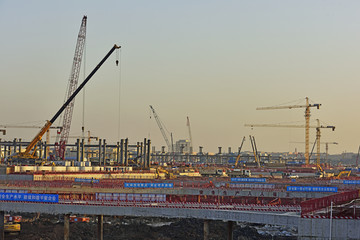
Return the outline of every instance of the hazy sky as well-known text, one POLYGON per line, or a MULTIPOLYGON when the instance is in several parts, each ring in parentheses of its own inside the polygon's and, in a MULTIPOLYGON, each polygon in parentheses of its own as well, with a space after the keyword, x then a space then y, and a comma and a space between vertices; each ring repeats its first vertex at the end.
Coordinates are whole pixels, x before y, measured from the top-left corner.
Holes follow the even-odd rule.
MULTIPOLYGON (((85 105, 85 129, 91 131, 92 135, 107 139, 109 143, 118 141, 120 112, 120 138, 129 138, 130 142, 137 142, 149 137, 158 150, 165 143, 154 118, 150 118, 149 104, 153 106, 168 130, 174 134, 174 140, 189 138, 185 118, 190 117, 192 135, 195 151, 202 145, 205 152, 217 152, 219 147, 237 149, 243 136, 247 136, 243 151, 252 149, 247 135, 254 135, 260 151, 304 151, 303 144, 290 142, 304 142, 305 130, 286 128, 245 128, 244 123, 272 123, 305 124, 304 109, 257 111, 256 107, 280 105, 305 104, 305 97, 309 97, 312 103, 322 103, 321 109, 311 109, 311 121, 313 126, 317 118, 325 125, 336 125, 335 132, 324 128, 321 141, 336 142, 340 145, 329 145, 329 153, 356 152, 360 143, 360 22, 360 1, 318 1, 314 0, 302 1, 235 0, 231 1, 210 0, 186 1, 52 1, 0 0, 0 90, 0 124, 35 125, 41 126, 54 115, 63 103, 71 68, 78 33, 83 15, 88 15, 87 27, 86 52, 83 65, 87 74, 93 69, 115 43, 121 45, 121 68, 115 66, 116 53, 112 55, 86 86, 85 105)), ((76 99, 70 136, 81 136, 83 94, 76 99)), ((29 141, 36 135, 38 129, 8 129, 2 140, 18 138, 29 141)), ((311 129, 310 141, 315 141, 315 129, 311 129)), ((84 79, 83 66, 79 83, 84 79)))

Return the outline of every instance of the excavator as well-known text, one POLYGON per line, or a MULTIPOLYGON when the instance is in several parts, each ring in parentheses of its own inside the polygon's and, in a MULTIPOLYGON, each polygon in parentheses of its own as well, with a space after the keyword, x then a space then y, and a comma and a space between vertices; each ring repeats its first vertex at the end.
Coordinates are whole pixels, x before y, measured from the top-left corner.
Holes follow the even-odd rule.
POLYGON ((339 174, 333 178, 337 179, 341 179, 342 176, 349 177, 351 174, 351 170, 347 170, 339 172, 339 174))
MULTIPOLYGON (((29 144, 24 152, 20 152, 15 155, 8 157, 7 161, 11 163, 16 162, 20 162, 24 163, 27 161, 28 164, 36 164, 38 159, 36 152, 37 146, 39 142, 42 138, 44 134, 48 131, 51 126, 66 108, 85 85, 97 71, 108 58, 115 50, 121 48, 115 44, 111 49, 106 55, 94 69, 82 83, 67 100, 53 117, 50 121, 46 121, 46 123, 40 131, 29 144)), ((40 162, 41 164, 41 159, 40 162)))

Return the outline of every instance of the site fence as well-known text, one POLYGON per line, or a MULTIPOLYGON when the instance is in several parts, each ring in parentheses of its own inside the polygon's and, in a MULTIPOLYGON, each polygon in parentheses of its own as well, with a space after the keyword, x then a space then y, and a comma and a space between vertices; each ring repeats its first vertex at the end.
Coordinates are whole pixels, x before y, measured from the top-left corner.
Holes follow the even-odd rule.
POLYGON ((300 203, 301 209, 301 215, 303 216, 309 213, 322 209, 326 208, 331 206, 331 204, 336 205, 347 203, 355 199, 359 198, 359 190, 352 190, 354 191, 343 192, 335 194, 320 198, 313 199, 305 201, 300 203))

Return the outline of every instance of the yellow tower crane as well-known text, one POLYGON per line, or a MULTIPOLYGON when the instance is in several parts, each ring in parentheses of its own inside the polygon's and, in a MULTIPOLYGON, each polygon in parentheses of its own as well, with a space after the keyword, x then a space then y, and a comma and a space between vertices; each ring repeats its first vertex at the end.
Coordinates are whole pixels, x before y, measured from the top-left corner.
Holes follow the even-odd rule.
POLYGON ((309 163, 309 135, 310 115, 310 107, 315 107, 318 109, 320 108, 321 104, 309 104, 309 100, 307 96, 306 99, 306 104, 304 105, 297 105, 283 106, 263 107, 256 108, 256 110, 265 110, 284 109, 303 108, 305 108, 305 159, 307 166, 309 163))
MULTIPOLYGON (((319 120, 317 126, 303 125, 290 125, 272 124, 246 124, 243 126, 250 127, 274 127, 293 128, 306 128, 310 129, 311 128, 315 128, 317 133, 316 136, 318 144, 318 150, 320 153, 320 144, 319 146, 320 140, 320 135, 321 137, 320 130, 322 128, 329 128, 333 130, 334 132, 335 128, 334 126, 326 126, 320 125, 319 120)), ((306 153, 305 151, 305 157, 307 156, 307 158, 305 158, 306 163, 306 165, 309 165, 309 150, 307 145, 306 149, 308 152, 306 153)), ((318 156, 317 163, 320 164, 320 154, 318 154, 318 156)), ((306 144, 309 145, 309 141, 307 141, 306 144)))

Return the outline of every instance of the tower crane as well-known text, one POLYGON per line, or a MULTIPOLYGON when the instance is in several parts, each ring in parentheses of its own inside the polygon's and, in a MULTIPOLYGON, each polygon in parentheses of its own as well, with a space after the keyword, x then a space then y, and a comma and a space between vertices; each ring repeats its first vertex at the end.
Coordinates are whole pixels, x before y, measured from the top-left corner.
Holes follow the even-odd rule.
MULTIPOLYGON (((67 97, 65 98, 67 99, 73 94, 77 87, 81 65, 86 36, 86 30, 87 16, 84 16, 81 25, 78 36, 77 41, 74 58, 68 85, 67 97)), ((60 139, 56 146, 56 153, 57 157, 63 160, 65 155, 66 143, 67 143, 71 125, 73 110, 75 101, 71 101, 64 111, 63 119, 62 124, 62 129, 60 132, 60 139)))
POLYGON ((189 133, 190 147, 190 151, 189 151, 191 155, 193 152, 193 144, 191 130, 190 124, 189 117, 187 117, 187 125, 189 133))
POLYGON ((36 159, 36 152, 37 144, 41 139, 44 134, 48 131, 51 126, 61 114, 65 109, 81 90, 97 71, 108 58, 115 50, 121 48, 115 44, 100 62, 73 93, 56 113, 51 119, 50 121, 47 121, 40 131, 28 145, 25 151, 26 152, 21 152, 9 158, 9 162, 10 161, 17 159, 21 160, 30 159, 36 159))
MULTIPOLYGON (((335 130, 335 126, 326 126, 320 125, 320 123, 318 119, 318 124, 317 126, 303 125, 290 125, 272 124, 246 124, 243 126, 250 127, 274 127, 293 128, 306 128, 310 129, 311 128, 315 128, 316 130, 316 137, 318 144, 318 152, 320 152, 320 138, 321 134, 320 133, 320 129, 323 128, 332 129, 333 132, 335 130)), ((309 152, 307 152, 306 165, 310 164, 309 163, 309 152)), ((320 154, 318 154, 317 163, 318 164, 320 164, 320 154)), ((306 144, 309 144, 309 142, 306 142, 306 144)))
POLYGON ((309 104, 309 100, 307 96, 306 98, 306 104, 304 105, 296 105, 284 106, 264 107, 260 107, 255 109, 258 110, 265 110, 284 109, 303 108, 305 108, 305 159, 307 166, 309 163, 309 135, 310 115, 310 107, 315 107, 318 109, 320 108, 321 104, 309 104))
POLYGON ((150 104, 149 106, 153 113, 155 119, 159 128, 166 143, 168 148, 168 152, 172 151, 173 153, 173 149, 172 144, 170 144, 169 140, 164 130, 163 125, 160 120, 159 117, 152 106, 150 104))

